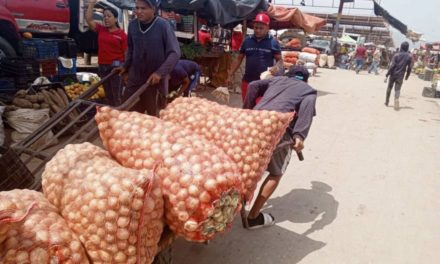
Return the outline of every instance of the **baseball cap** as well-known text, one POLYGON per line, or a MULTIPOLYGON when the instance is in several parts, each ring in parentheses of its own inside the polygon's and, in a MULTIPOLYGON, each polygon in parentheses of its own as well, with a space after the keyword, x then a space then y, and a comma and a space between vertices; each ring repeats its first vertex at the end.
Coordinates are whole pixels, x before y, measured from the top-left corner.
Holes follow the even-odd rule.
POLYGON ((270 23, 270 19, 268 15, 264 13, 261 13, 257 14, 257 15, 253 21, 255 23, 262 23, 266 25, 269 25, 270 23))
POLYGON ((304 66, 298 65, 294 65, 290 67, 286 75, 289 77, 293 77, 294 78, 302 81, 307 82, 310 75, 308 71, 304 66))

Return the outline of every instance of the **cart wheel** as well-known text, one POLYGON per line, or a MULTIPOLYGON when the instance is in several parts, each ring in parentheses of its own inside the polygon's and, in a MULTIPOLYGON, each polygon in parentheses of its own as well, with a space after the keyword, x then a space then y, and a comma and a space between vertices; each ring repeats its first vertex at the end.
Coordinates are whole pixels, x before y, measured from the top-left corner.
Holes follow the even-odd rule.
POLYGON ((172 262, 172 247, 173 246, 169 245, 158 254, 156 256, 153 262, 153 264, 171 264, 172 262))

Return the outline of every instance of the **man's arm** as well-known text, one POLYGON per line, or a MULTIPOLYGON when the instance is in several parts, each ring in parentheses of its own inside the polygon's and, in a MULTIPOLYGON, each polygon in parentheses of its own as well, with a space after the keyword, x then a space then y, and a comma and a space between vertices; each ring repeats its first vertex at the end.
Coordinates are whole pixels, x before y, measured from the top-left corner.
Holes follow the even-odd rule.
POLYGON ((392 59, 391 64, 386 75, 387 78, 394 70, 396 62, 395 64, 395 62, 397 54, 395 55, 394 55, 392 59))
POLYGON ((166 31, 164 37, 165 48, 166 50, 165 51, 167 55, 166 59, 159 68, 156 72, 157 73, 162 77, 162 78, 171 73, 181 55, 180 50, 179 44, 174 32, 171 27, 167 22, 165 27, 166 31))
POLYGON ((191 82, 189 78, 187 77, 185 77, 182 82, 182 86, 180 90, 179 91, 178 96, 180 96, 185 93, 188 89, 191 82))
POLYGON ((269 85, 270 81, 271 80, 257 80, 259 81, 254 81, 250 83, 249 82, 247 94, 244 102, 243 109, 252 109, 255 107, 256 103, 256 99, 261 96, 263 96, 269 85))
POLYGON ((408 64, 407 63, 407 68, 405 80, 409 80, 408 79, 411 73, 412 67, 413 62, 412 64, 412 59, 413 58, 409 57, 408 64))
POLYGON ((234 75, 237 70, 240 66, 245 56, 245 54, 244 53, 240 53, 237 57, 236 62, 235 60, 231 67, 230 71, 228 73, 229 78, 234 75))
POLYGON ((132 63, 133 55, 133 42, 131 29, 132 25, 132 23, 130 23, 128 28, 127 41, 127 49, 125 58, 125 62, 123 68, 124 68, 126 72, 130 67, 132 63))
POLYGON ((315 114, 315 106, 317 95, 315 94, 310 94, 305 97, 300 104, 297 114, 297 118, 291 131, 291 136, 293 139, 298 138, 302 140, 302 141, 306 139, 312 123, 313 117, 315 114))

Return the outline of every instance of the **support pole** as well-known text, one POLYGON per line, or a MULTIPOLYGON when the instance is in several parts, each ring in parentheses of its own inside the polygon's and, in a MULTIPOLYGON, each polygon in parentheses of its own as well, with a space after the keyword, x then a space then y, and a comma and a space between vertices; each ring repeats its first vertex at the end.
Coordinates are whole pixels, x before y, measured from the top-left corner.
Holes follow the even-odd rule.
POLYGON ((345 1, 344 0, 340 0, 337 17, 336 16, 336 21, 332 35, 331 42, 331 54, 333 54, 333 56, 336 52, 336 46, 340 20, 342 15, 343 7, 345 1))

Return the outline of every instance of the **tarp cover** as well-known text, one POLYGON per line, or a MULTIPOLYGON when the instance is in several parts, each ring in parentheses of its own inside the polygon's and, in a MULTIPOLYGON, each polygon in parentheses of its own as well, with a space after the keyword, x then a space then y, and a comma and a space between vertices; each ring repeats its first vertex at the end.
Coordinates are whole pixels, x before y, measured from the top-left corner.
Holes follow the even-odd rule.
POLYGON ((198 11, 198 15, 206 20, 211 24, 219 24, 223 26, 252 18, 260 11, 266 10, 268 6, 265 0, 163 0, 161 3, 161 8, 166 9, 171 9, 185 11, 198 11))
POLYGON ((388 11, 387 11, 377 3, 374 0, 374 12, 376 16, 381 16, 392 26, 398 30, 403 34, 406 35, 408 30, 406 25, 400 21, 389 14, 388 11))
POLYGON ((338 39, 338 42, 342 44, 346 44, 355 45, 357 43, 354 39, 347 35, 343 35, 342 37, 338 39))
POLYGON ((296 8, 287 8, 280 6, 270 5, 267 11, 268 15, 272 18, 271 28, 276 29, 291 28, 295 27, 303 29, 307 33, 313 33, 317 31, 326 24, 326 20, 321 18, 310 15, 302 12, 296 8))

